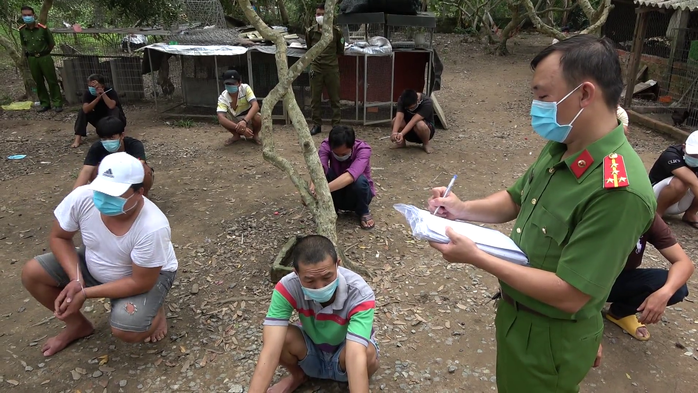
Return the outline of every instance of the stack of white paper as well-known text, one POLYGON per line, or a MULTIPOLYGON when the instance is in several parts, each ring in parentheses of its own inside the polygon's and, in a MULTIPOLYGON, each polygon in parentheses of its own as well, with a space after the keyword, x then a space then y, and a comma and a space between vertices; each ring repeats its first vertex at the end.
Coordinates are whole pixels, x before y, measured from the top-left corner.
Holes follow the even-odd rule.
POLYGON ((482 251, 507 261, 521 265, 528 265, 528 259, 511 238, 496 230, 458 221, 452 221, 433 215, 427 211, 411 205, 397 204, 393 207, 404 215, 411 227, 413 236, 421 240, 426 240, 441 243, 449 243, 449 239, 446 235, 446 226, 450 227, 458 233, 471 239, 482 251))

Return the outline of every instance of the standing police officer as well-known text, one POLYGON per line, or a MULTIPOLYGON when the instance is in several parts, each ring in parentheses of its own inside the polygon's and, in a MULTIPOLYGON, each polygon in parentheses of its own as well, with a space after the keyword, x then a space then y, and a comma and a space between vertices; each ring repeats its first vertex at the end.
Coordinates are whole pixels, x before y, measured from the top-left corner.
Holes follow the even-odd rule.
POLYGON ((37 22, 33 8, 24 5, 21 9, 22 17, 24 24, 19 27, 21 43, 25 53, 32 76, 36 84, 37 92, 40 102, 41 107, 38 112, 44 112, 49 110, 53 106, 55 112, 61 112, 63 102, 60 88, 57 78, 54 63, 50 54, 55 45, 54 40, 50 31, 45 25, 37 22), (44 78, 48 84, 48 92, 44 83, 44 78))
MULTIPOLYGON (((338 61, 338 55, 344 54, 344 41, 341 31, 337 27, 329 26, 333 32, 332 43, 327 46, 312 62, 310 70, 311 103, 313 127, 311 131, 311 135, 315 135, 321 132, 322 117, 321 116, 321 102, 323 89, 326 87, 333 113, 332 120, 332 126, 338 125, 341 121, 340 98, 340 77, 338 61)), ((325 9, 325 5, 322 3, 317 6, 315 19, 317 23, 306 30, 306 42, 308 49, 317 44, 321 40, 325 9)))
POLYGON ((428 206, 432 212, 440 205, 439 213, 442 217, 489 223, 515 222, 511 237, 527 256, 531 266, 513 264, 483 252, 469 239, 450 230, 446 232, 452 241, 447 244, 431 244, 450 262, 469 263, 496 276, 501 284, 501 296, 495 321, 497 344, 497 384, 499 393, 577 393, 579 384, 591 368, 599 364, 603 329, 601 310, 637 239, 650 228, 656 208, 656 201, 644 165, 625 137, 616 115, 617 104, 623 86, 620 64, 614 46, 607 39, 586 35, 578 35, 550 46, 538 54, 531 63, 534 72, 532 87, 534 98, 531 111, 533 130, 548 141, 535 163, 511 187, 483 199, 462 202, 452 193, 443 198, 445 188, 434 189, 428 206))

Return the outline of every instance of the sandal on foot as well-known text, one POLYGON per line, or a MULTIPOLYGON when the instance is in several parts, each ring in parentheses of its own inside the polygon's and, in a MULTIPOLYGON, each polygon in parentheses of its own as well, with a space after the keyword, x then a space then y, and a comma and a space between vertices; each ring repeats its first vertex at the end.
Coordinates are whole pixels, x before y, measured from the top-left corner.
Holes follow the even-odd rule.
POLYGON ((375 227, 375 223, 371 214, 367 212, 367 214, 362 215, 360 219, 360 223, 361 229, 367 230, 371 230, 375 227))
POLYGON ((637 333, 637 329, 646 326, 638 321, 637 316, 633 314, 619 319, 617 319, 607 313, 606 316, 607 319, 618 326, 634 338, 640 341, 646 341, 650 339, 649 331, 646 337, 639 336, 637 333))

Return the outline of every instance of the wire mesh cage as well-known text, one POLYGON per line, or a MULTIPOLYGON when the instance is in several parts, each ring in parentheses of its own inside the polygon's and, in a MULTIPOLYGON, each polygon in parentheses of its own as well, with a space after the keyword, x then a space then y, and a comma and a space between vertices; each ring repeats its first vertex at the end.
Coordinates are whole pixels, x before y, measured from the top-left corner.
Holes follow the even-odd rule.
POLYGON ((102 33, 94 34, 72 32, 66 33, 53 31, 57 49, 53 53, 54 60, 67 103, 72 104, 82 104, 82 97, 86 89, 87 79, 91 74, 99 74, 103 76, 107 84, 117 92, 121 101, 125 103, 133 102, 147 98, 153 94, 147 94, 155 89, 143 75, 142 68, 142 53, 135 50, 147 44, 149 38, 143 35, 116 33, 102 33))
POLYGON ((344 39, 346 43, 365 42, 370 38, 376 36, 381 36, 386 37, 387 33, 385 29, 385 13, 365 13, 363 14, 340 14, 337 18, 337 24, 343 32, 344 39))
POLYGON ((423 12, 415 16, 411 15, 397 15, 389 14, 386 16, 387 30, 387 34, 393 48, 407 48, 432 49, 433 43, 433 39, 436 26, 436 19, 434 14, 423 12))
POLYGON ((183 10, 183 19, 189 22, 197 22, 202 23, 208 26, 226 27, 225 15, 220 0, 182 0, 183 10))

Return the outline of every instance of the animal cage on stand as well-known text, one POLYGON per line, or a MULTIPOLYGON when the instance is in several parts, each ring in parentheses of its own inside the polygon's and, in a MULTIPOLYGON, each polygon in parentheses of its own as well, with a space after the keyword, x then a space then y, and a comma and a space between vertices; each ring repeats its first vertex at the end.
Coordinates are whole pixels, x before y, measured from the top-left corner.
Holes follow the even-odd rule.
POLYGON ((645 71, 648 75, 633 86, 633 110, 647 114, 667 124, 694 130, 698 125, 698 29, 672 28, 666 34, 668 42, 666 56, 654 56, 643 53, 639 75, 645 71))
MULTIPOLYGON (((160 43, 145 47, 145 61, 148 65, 147 73, 151 73, 152 84, 162 85, 172 84, 174 91, 170 94, 156 97, 155 105, 158 112, 165 116, 211 118, 216 117, 216 101, 224 88, 222 76, 226 70, 235 69, 243 76, 242 82, 250 85, 261 105, 264 105, 264 98, 278 82, 273 47, 261 47, 247 48, 240 46, 215 46, 171 45, 160 43), (168 81, 164 81, 162 64, 172 64, 170 59, 175 59, 180 66, 181 73, 166 72, 168 81)), ((287 121, 287 115, 281 100, 272 111, 272 119, 287 121)))

